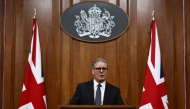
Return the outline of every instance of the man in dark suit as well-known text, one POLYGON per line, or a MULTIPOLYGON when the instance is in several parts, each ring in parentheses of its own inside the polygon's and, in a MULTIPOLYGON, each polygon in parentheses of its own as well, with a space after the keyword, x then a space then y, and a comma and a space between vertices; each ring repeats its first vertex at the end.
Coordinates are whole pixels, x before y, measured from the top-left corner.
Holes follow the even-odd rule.
POLYGON ((101 105, 122 105, 124 104, 120 94, 120 90, 119 88, 112 85, 107 82, 106 83, 106 78, 108 74, 108 65, 107 60, 106 62, 103 58, 99 58, 95 60, 92 65, 92 74, 94 75, 94 79, 90 81, 78 84, 77 88, 75 93, 69 104, 84 105, 94 105, 92 104, 101 105))

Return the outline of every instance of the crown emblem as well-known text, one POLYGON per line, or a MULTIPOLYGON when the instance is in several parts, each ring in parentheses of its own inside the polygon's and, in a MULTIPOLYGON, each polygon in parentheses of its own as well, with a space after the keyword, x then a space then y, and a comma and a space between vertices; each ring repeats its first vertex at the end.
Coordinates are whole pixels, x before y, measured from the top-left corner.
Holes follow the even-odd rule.
POLYGON ((101 37, 99 36, 109 37, 111 35, 112 31, 112 29, 115 25, 115 24, 113 20, 114 16, 111 16, 109 12, 108 12, 105 8, 103 14, 100 8, 96 7, 96 4, 93 4, 95 5, 88 10, 88 16, 84 10, 81 10, 80 13, 80 17, 79 15, 75 15, 76 19, 74 23, 74 24, 76 27, 76 31, 80 37, 89 36, 91 38, 95 39, 101 37))

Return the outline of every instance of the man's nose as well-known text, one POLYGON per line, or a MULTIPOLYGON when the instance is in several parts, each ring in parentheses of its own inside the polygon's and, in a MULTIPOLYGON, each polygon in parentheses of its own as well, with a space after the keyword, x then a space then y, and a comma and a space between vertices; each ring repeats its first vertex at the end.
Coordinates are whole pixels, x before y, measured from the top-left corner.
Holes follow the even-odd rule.
POLYGON ((100 72, 103 72, 103 69, 101 67, 100 72))

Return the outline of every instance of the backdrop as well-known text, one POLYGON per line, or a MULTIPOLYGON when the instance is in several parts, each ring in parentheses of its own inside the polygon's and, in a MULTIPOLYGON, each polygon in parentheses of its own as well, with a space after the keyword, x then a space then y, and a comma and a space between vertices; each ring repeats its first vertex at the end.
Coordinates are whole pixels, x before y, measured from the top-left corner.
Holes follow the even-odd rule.
POLYGON ((190 73, 190 26, 190 1, 188 0, 100 0, 102 1, 114 4, 123 10, 129 17, 129 27, 121 36, 113 40, 102 43, 89 43, 80 41, 72 38, 63 31, 60 25, 60 17, 65 10, 74 4, 89 0, 1 0, 0 4, 0 83, 1 91, 0 106, 5 109, 14 109, 18 108, 28 57, 32 35, 32 20, 34 9, 35 7, 37 11, 36 17, 38 20, 39 30, 41 45, 42 58, 46 93, 48 109, 56 109, 59 104, 64 105, 71 99, 75 90, 77 84, 92 79, 91 68, 92 61, 96 58, 99 57, 105 58, 109 64, 109 73, 107 81, 121 89, 121 93, 123 100, 126 99, 130 105, 135 105, 139 106, 146 69, 146 65, 147 61, 150 42, 150 28, 153 9, 155 12, 155 19, 157 23, 157 27, 162 59, 163 69, 165 77, 166 86, 170 107, 172 109, 190 109, 190 86, 190 73))

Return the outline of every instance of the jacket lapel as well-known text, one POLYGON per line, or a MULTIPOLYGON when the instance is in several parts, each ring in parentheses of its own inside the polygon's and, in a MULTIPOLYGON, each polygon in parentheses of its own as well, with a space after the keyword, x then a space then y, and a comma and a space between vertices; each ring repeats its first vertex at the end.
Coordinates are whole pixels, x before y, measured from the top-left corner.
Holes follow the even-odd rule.
POLYGON ((94 104, 94 90, 93 85, 94 87, 93 80, 92 80, 88 82, 88 89, 90 96, 91 103, 94 104))
POLYGON ((104 98, 103 103, 105 105, 109 97, 111 92, 111 88, 109 83, 106 82, 106 86, 104 94, 104 98))

